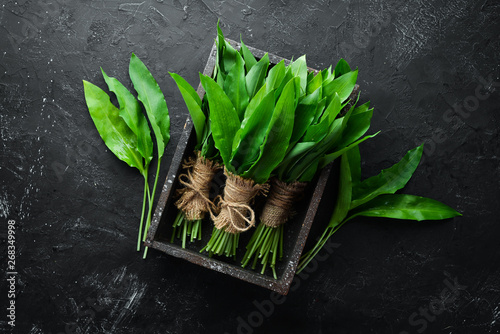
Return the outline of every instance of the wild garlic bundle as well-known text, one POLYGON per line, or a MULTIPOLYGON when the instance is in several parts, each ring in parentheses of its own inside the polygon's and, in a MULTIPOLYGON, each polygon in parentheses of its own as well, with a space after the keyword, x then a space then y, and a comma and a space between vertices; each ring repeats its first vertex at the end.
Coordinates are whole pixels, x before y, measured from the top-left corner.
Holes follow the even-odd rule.
MULTIPOLYGON (((83 80, 86 103, 94 123, 106 146, 121 160, 125 162, 130 166, 138 169, 144 179, 144 188, 143 203, 137 244, 137 248, 139 252, 141 240, 144 241, 150 224, 154 198, 159 174, 161 160, 166 146, 170 138, 170 122, 167 105, 163 94, 156 81, 142 61, 132 53, 129 68, 129 74, 138 96, 138 100, 142 102, 156 138, 158 156, 156 176, 152 191, 150 191, 148 180, 148 172, 150 163, 153 157, 153 144, 148 123, 137 100, 117 79, 110 77, 101 69, 103 76, 108 87, 116 96, 119 104, 119 109, 111 103, 109 95, 98 87, 87 81, 83 80), (148 199, 148 212, 144 229, 143 225, 146 205, 148 199)), ((145 259, 147 252, 147 246, 143 254, 145 259)))
MULTIPOLYGON (((184 163, 185 173, 180 175, 180 182, 184 187, 178 190, 180 197, 175 204, 179 210, 178 214, 173 224, 174 230, 172 237, 172 243, 175 236, 182 239, 182 247, 185 247, 187 236, 191 235, 190 242, 201 239, 201 232, 202 220, 207 213, 213 215, 214 207, 209 198, 209 191, 214 174, 221 166, 221 158, 219 152, 215 147, 210 122, 208 102, 208 94, 201 100, 194 88, 187 83, 183 78, 176 74, 170 73, 180 90, 192 119, 197 139, 197 143, 195 147, 196 157, 190 159, 184 163)), ((262 84, 263 77, 267 71, 269 64, 268 57, 258 63, 243 43, 239 53, 226 41, 218 23, 217 25, 217 40, 216 65, 212 76, 237 110, 238 114, 242 114, 248 105, 258 86, 262 84), (244 59, 245 68, 241 68, 241 59, 244 59), (237 55, 240 62, 235 67, 237 55)))
MULTIPOLYGON (((211 124, 215 145, 219 150, 225 167, 224 172, 227 178, 223 196, 219 203, 220 211, 214 221, 215 226, 210 241, 202 250, 217 255, 235 256, 240 234, 255 225, 255 214, 251 206, 254 198, 258 195, 266 192, 268 187, 265 183, 272 172, 284 157, 293 131, 294 111, 298 101, 300 85, 300 78, 291 75, 287 78, 280 76, 279 67, 274 66, 264 83, 264 77, 258 78, 257 83, 252 90, 248 91, 249 103, 244 110, 238 110, 232 101, 214 80, 205 76, 200 77, 209 102, 211 124)), ((237 53, 235 64, 232 70, 241 80, 245 80, 245 71, 243 58, 237 53)), ((261 63, 269 64, 267 55, 253 66, 257 66, 261 63)), ((248 87, 244 82, 240 84, 243 88, 248 87)), ((252 66, 248 73, 252 73, 252 66)))
POLYGON ((174 73, 169 73, 175 81, 183 97, 191 117, 196 134, 195 156, 190 158, 184 162, 183 166, 185 173, 179 175, 179 181, 184 187, 177 190, 178 198, 175 204, 179 210, 173 224, 172 242, 175 237, 182 239, 182 247, 185 248, 187 236, 190 236, 190 241, 201 240, 202 230, 202 221, 207 213, 211 212, 214 206, 209 196, 212 179, 220 166, 218 162, 219 154, 214 145, 208 114, 209 112, 206 101, 202 101, 195 90, 181 77, 174 73))
POLYGON ((269 196, 260 217, 261 222, 254 233, 247 246, 247 250, 242 262, 244 268, 254 258, 252 268, 256 266, 258 260, 260 259, 263 274, 269 262, 275 278, 276 278, 275 266, 277 257, 282 257, 284 223, 288 220, 292 212, 293 205, 302 194, 307 184, 316 174, 318 170, 335 159, 336 157, 374 135, 360 139, 369 128, 372 112, 368 108, 368 104, 355 108, 357 70, 352 71, 347 63, 342 58, 337 64, 334 72, 329 68, 316 74, 307 72, 305 58, 301 57, 296 61, 302 61, 299 72, 299 76, 303 77, 307 76, 307 81, 298 105, 295 111, 295 121, 293 133, 285 157, 273 174, 269 196), (347 108, 348 104, 352 105, 345 114, 340 113, 347 108))

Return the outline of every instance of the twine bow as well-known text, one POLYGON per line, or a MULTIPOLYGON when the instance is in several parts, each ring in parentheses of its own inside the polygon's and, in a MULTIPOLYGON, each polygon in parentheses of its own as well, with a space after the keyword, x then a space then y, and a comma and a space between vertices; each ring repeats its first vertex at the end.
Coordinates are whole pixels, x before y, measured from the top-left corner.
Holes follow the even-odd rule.
POLYGON ((269 188, 269 184, 256 184, 253 180, 240 177, 229 172, 225 168, 224 172, 227 177, 226 184, 224 190, 224 198, 220 198, 218 205, 220 209, 219 215, 213 218, 215 227, 219 229, 225 228, 226 232, 234 234, 240 233, 246 231, 255 225, 255 213, 250 205, 258 194, 266 194, 269 188))
POLYGON ((220 167, 215 163, 202 157, 198 151, 196 158, 195 160, 191 156, 183 165, 187 172, 179 175, 179 182, 185 187, 178 190, 177 193, 180 197, 175 204, 177 208, 185 213, 187 219, 194 220, 203 219, 206 212, 208 212, 212 215, 212 210, 216 209, 215 205, 209 198, 211 182, 216 172, 220 167))

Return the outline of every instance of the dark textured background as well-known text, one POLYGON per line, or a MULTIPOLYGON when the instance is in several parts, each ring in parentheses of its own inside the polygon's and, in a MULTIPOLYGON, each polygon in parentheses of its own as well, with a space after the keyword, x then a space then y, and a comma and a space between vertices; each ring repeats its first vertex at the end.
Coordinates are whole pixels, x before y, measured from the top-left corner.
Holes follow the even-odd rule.
MULTIPOLYGON (((499 333, 500 318, 499 181, 500 4, 496 1, 367 1, 164 0, 124 1, 4 0, 0 6, 0 215, 2 222, 0 256, 5 267, 7 218, 17 223, 17 310, 16 333, 451 333, 499 333), (380 135, 362 145, 363 173, 367 177, 398 161, 406 151, 426 141, 424 160, 403 192, 435 198, 461 211, 465 216, 447 221, 414 223, 375 219, 352 221, 331 239, 339 247, 308 274, 299 278, 284 302, 269 309, 271 292, 150 250, 146 261, 134 250, 142 195, 142 177, 111 154, 100 139, 84 104, 82 78, 104 87, 99 66, 130 86, 126 68, 132 51, 146 63, 164 91, 172 118, 172 136, 160 174, 163 182, 187 113, 168 71, 177 72, 196 85, 213 41, 218 17, 227 37, 238 40, 241 33, 246 44, 289 58, 307 53, 309 66, 322 69, 343 57, 360 70, 361 101, 370 100, 375 108, 371 132, 382 130, 380 135), (429 304, 437 305, 436 316, 428 311, 429 304), (262 312, 256 304, 269 306, 262 312), (448 286, 459 286, 450 294, 448 286)), ((8 332, 6 313, 7 285, 2 274, 0 328, 8 332)), ((315 225, 328 221, 332 194, 326 196, 315 225)))

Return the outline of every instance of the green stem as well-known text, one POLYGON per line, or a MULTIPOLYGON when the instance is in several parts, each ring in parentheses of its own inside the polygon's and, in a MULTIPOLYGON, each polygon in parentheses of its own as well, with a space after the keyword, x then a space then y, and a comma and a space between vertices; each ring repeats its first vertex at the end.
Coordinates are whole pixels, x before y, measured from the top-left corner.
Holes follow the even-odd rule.
MULTIPOLYGON (((158 157, 157 165, 157 169, 153 188, 152 195, 150 195, 149 207, 148 216, 146 223, 146 226, 143 233, 143 242, 146 240, 147 232, 149 228, 151 223, 151 219, 153 204, 154 199, 156 191, 157 184, 159 176, 160 167, 161 161, 161 156, 158 157)), ((147 255, 148 247, 145 247, 144 253, 143 255, 143 259, 145 259, 147 255)))
POLYGON ((173 243, 177 232, 177 238, 182 239, 182 248, 186 248, 185 247, 187 241, 192 242, 196 240, 201 240, 202 219, 191 220, 187 219, 184 212, 181 210, 179 210, 172 226, 173 228, 171 240, 170 242, 173 243), (188 239, 188 235, 190 238, 188 239))
POLYGON ((296 274, 299 274, 309 263, 317 254, 323 247, 330 237, 344 225, 349 219, 346 219, 341 222, 333 227, 329 226, 327 227, 322 235, 313 248, 306 253, 302 255, 299 264, 297 268, 296 274))
POLYGON ((281 261, 283 250, 283 234, 284 226, 282 225, 275 228, 267 226, 261 222, 257 227, 245 249, 247 249, 242 261, 242 267, 246 267, 251 259, 254 259, 251 269, 255 269, 259 258, 262 266, 261 271, 263 275, 268 265, 271 269, 274 278, 277 279, 277 275, 275 269, 278 256, 281 261))
POLYGON ((138 235, 137 244, 137 251, 140 251, 141 239, 141 237, 145 212, 146 202, 148 190, 148 177, 146 172, 144 175, 145 184, 144 182, 144 190, 143 203, 142 208, 141 217, 138 235))
POLYGON ((206 246, 201 249, 200 254, 204 251, 208 251, 210 257, 214 254, 219 256, 224 255, 227 257, 236 257, 236 250, 238 246, 239 234, 235 234, 229 233, 222 229, 218 229, 214 227, 211 237, 206 246))

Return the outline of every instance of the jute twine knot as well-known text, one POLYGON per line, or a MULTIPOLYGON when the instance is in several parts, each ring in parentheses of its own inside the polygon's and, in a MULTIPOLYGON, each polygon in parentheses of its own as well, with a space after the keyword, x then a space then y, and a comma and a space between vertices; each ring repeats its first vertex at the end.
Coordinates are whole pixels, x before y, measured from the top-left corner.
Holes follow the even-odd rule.
POLYGON ((179 175, 179 182, 185 187, 177 190, 177 195, 181 197, 175 203, 176 207, 183 212, 188 220, 195 220, 204 219, 205 213, 210 212, 216 207, 209 198, 209 194, 212 180, 216 172, 220 168, 218 164, 201 156, 199 151, 195 158, 190 157, 183 163, 183 167, 187 172, 179 175))
POLYGON ((261 221, 266 225, 270 227, 275 228, 286 222, 291 216, 293 211, 292 208, 294 203, 299 200, 308 183, 302 182, 287 183, 274 178, 271 181, 271 189, 265 205, 261 214, 261 221))
POLYGON ((241 233, 255 226, 255 213, 251 206, 255 197, 260 194, 267 194, 269 184, 256 184, 253 180, 240 177, 231 173, 224 169, 224 173, 227 177, 224 190, 223 198, 220 198, 218 205, 220 209, 220 213, 217 217, 213 217, 215 227, 218 229, 225 229, 226 232, 233 234, 241 233))

